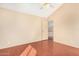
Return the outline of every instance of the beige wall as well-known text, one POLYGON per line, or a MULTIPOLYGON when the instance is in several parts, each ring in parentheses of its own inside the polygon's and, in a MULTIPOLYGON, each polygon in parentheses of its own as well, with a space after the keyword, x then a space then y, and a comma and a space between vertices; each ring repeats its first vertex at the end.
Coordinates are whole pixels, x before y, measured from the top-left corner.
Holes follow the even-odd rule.
POLYGON ((49 17, 49 19, 54 21, 54 41, 62 43, 68 45, 79 48, 79 4, 63 4, 60 8, 49 17))
POLYGON ((14 46, 24 44, 33 42, 47 39, 47 20, 46 22, 45 18, 37 17, 39 16, 34 16, 32 15, 19 13, 12 11, 6 9, 0 8, 0 49, 14 46), (43 32, 41 34, 41 28, 43 32), (41 27, 41 23, 42 21, 42 25, 41 27))

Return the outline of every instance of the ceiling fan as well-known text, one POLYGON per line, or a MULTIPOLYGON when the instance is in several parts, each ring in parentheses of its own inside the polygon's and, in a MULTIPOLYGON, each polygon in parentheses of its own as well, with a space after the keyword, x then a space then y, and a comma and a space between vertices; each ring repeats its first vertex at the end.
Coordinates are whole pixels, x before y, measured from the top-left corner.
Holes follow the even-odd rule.
POLYGON ((46 9, 50 7, 55 7, 50 3, 43 3, 40 8, 41 9, 45 9, 46 7, 46 9))

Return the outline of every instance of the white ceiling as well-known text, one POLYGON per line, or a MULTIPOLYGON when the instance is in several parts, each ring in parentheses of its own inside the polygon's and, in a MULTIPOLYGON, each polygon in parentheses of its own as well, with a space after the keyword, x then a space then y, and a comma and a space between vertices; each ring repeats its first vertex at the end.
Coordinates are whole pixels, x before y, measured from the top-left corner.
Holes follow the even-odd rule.
POLYGON ((50 6, 46 8, 40 9, 42 7, 42 3, 5 3, 3 4, 4 3, 0 4, 0 8, 1 7, 12 10, 19 12, 26 13, 38 16, 43 17, 47 17, 53 13, 58 7, 62 5, 63 4, 57 3, 52 3, 53 7, 50 7, 50 6))

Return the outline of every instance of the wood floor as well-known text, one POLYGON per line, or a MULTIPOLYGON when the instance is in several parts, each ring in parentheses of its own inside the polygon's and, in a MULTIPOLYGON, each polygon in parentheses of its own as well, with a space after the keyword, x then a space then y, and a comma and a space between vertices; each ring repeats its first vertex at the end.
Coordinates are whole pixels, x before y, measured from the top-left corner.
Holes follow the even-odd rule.
POLYGON ((43 41, 35 42, 27 44, 17 46, 4 49, 0 49, 0 56, 19 56, 23 51, 29 44, 33 46, 37 51, 37 56, 79 56, 79 48, 76 48, 62 44, 55 42, 54 42, 51 40, 45 40, 43 41))

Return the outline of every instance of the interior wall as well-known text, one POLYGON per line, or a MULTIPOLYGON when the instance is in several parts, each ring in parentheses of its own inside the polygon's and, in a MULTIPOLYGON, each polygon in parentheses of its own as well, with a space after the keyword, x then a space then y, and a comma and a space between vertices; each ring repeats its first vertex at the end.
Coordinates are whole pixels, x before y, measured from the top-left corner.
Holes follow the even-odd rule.
POLYGON ((27 14, 24 14, 20 13, 5 9, 1 8, 0 9, 0 49, 5 48, 6 48, 18 45, 25 44, 33 42, 47 39, 47 28, 46 30, 47 26, 47 20, 46 22, 45 18, 40 17, 27 14), (41 24, 42 22, 42 26, 41 24))
POLYGON ((68 45, 79 48, 79 4, 75 3, 77 4, 73 3, 75 4, 64 4, 55 12, 49 17, 49 19, 54 21, 54 41, 62 43, 68 45))

